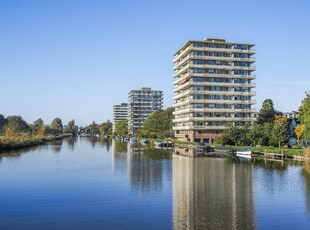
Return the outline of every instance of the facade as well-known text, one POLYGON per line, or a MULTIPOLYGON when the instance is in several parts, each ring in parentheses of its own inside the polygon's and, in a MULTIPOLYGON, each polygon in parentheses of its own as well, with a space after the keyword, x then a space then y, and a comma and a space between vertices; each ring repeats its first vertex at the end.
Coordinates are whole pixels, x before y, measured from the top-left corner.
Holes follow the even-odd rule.
POLYGON ((127 120, 128 120, 128 105, 127 103, 123 103, 119 105, 114 105, 113 108, 113 125, 112 127, 114 133, 115 131, 115 126, 118 121, 127 120))
POLYGON ((291 112, 286 112, 282 114, 282 116, 287 118, 288 119, 294 119, 292 118, 298 119, 299 117, 297 113, 291 112))
POLYGON ((142 88, 139 90, 131 90, 129 93, 129 103, 128 126, 128 130, 130 134, 134 135, 139 129, 143 127, 143 124, 147 117, 154 111, 162 109, 163 105, 163 92, 158 90, 153 90, 150 88, 142 88))
POLYGON ((228 42, 224 39, 207 38, 201 41, 187 41, 174 55, 174 83, 174 122, 174 133, 176 138, 185 141, 212 143, 217 136, 224 130, 226 122, 231 122, 235 125, 241 125, 245 122, 254 122, 256 111, 251 107, 257 103, 252 98, 257 94, 252 89, 256 87, 253 81, 256 77, 252 72, 257 68, 251 65, 255 62, 253 44, 249 44, 228 42))

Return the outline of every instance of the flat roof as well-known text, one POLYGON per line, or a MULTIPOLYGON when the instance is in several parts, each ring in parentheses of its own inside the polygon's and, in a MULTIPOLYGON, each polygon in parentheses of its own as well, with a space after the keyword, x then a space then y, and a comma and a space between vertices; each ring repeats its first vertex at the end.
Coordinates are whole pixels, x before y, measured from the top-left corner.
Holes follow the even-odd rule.
POLYGON ((216 43, 232 45, 242 45, 255 46, 255 44, 249 43, 232 42, 226 42, 226 39, 222 38, 206 38, 202 40, 190 40, 183 44, 174 54, 174 56, 182 49, 183 49, 188 46, 192 43, 197 42, 210 43, 216 43))

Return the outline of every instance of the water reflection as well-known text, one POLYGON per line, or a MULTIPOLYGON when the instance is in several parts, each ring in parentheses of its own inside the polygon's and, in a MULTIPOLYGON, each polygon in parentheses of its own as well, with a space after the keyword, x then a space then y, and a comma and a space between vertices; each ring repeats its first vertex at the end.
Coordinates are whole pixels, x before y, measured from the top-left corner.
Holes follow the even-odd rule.
POLYGON ((49 145, 51 149, 54 153, 60 153, 62 148, 62 144, 63 140, 55 140, 57 141, 53 141, 49 143, 51 145, 49 145))
POLYGON ((310 212, 310 160, 305 160, 304 164, 304 168, 302 172, 303 177, 304 175, 306 188, 307 194, 306 199, 308 212, 310 212))
MULTIPOLYGON (((128 144, 128 151, 127 155, 128 165, 128 179, 132 189, 138 193, 148 193, 151 191, 161 191, 163 184, 163 176, 165 165, 164 159, 170 159, 171 154, 171 150, 162 150, 143 148, 139 146, 128 144)), ((168 163, 171 165, 171 162, 168 163)))
POLYGON ((121 172, 126 173, 127 169, 127 144, 128 143, 119 141, 113 140, 112 141, 112 168, 113 172, 121 172))
POLYGON ((189 158, 178 156, 173 156, 173 221, 174 229, 255 229, 255 218, 252 189, 252 170, 250 164, 234 164, 228 159, 189 158))
POLYGON ((78 137, 69 137, 65 139, 67 144, 69 150, 70 149, 72 151, 74 151, 74 147, 78 140, 78 137))

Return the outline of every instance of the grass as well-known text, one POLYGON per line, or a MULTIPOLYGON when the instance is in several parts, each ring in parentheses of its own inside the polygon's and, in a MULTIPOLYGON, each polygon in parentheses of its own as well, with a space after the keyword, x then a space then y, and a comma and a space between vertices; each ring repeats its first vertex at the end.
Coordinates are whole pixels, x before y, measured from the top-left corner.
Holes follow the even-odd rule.
POLYGON ((305 150, 301 148, 295 148, 297 149, 291 148, 281 148, 281 149, 277 147, 267 146, 254 147, 244 146, 236 146, 230 145, 224 147, 230 147, 236 149, 245 148, 249 148, 253 151, 256 152, 260 152, 264 153, 265 151, 268 153, 282 153, 282 152, 287 155, 292 156, 304 156, 305 150))
POLYGON ((0 151, 7 150, 23 148, 43 144, 49 141, 56 140, 54 139, 59 139, 69 136, 65 134, 57 136, 51 135, 41 136, 37 135, 25 134, 13 134, 15 135, 5 136, 0 136, 0 151))

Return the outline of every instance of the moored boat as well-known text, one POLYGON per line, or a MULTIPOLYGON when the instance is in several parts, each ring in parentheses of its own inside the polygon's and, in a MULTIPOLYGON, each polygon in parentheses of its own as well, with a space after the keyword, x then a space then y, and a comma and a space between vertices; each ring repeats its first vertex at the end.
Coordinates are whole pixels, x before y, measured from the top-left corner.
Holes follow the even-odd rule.
POLYGON ((251 156, 252 155, 252 151, 248 148, 242 148, 238 150, 237 149, 236 154, 240 155, 244 155, 251 156))
POLYGON ((141 144, 145 145, 149 143, 149 141, 145 139, 143 139, 139 142, 141 142, 141 144))

